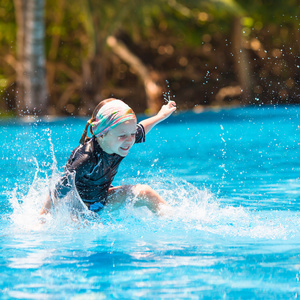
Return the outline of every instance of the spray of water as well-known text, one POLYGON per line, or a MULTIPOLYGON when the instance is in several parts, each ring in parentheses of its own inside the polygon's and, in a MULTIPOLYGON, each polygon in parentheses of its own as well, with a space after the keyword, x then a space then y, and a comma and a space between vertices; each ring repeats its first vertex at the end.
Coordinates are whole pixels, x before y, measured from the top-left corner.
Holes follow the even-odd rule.
POLYGON ((171 94, 170 85, 168 80, 166 80, 167 88, 168 88, 168 92, 163 92, 163 97, 166 102, 169 103, 169 102, 174 100, 175 97, 176 96, 171 94))
MULTIPOLYGON (((220 127, 222 131, 220 135, 221 140, 224 146, 223 147, 221 150, 222 152, 222 157, 223 161, 226 161, 226 148, 227 146, 225 138, 225 134, 223 125, 220 125, 220 127)), ((222 185, 224 181, 224 180, 226 176, 226 174, 228 171, 226 168, 225 163, 224 163, 219 166, 223 171, 222 178, 222 185)))
POLYGON ((291 236, 300 237, 299 225, 300 225, 299 217, 291 213, 274 211, 264 212, 251 211, 241 207, 235 207, 228 205, 221 205, 216 196, 204 187, 200 189, 184 180, 162 173, 158 176, 147 178, 143 180, 134 178, 127 180, 134 184, 141 183, 150 185, 169 203, 169 207, 162 208, 162 216, 156 216, 144 207, 136 208, 135 203, 137 199, 129 199, 118 209, 113 211, 107 207, 99 214, 95 214, 87 210, 80 198, 72 181, 73 189, 65 198, 55 204, 51 214, 40 216, 40 210, 49 193, 59 179, 61 175, 58 169, 52 142, 49 136, 50 150, 52 157, 51 176, 47 176, 47 172, 41 169, 37 160, 33 159, 36 169, 33 180, 28 186, 27 193, 21 192, 15 188, 10 195, 10 202, 14 212, 10 216, 13 230, 21 231, 31 231, 64 232, 68 230, 75 231, 82 230, 90 232, 94 230, 103 234, 117 232, 131 236, 145 234, 151 235, 155 232, 171 235, 184 236, 188 235, 200 238, 204 235, 220 235, 225 237, 283 239, 291 236))

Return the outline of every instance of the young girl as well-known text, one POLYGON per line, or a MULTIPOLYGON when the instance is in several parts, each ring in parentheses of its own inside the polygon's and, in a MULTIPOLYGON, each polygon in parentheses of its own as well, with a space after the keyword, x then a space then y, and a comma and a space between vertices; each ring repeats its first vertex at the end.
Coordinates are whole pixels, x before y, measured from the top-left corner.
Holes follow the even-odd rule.
POLYGON ((119 165, 126 156, 134 143, 140 143, 145 141, 145 135, 157 124, 170 116, 176 109, 176 103, 172 101, 162 107, 158 114, 142 121, 138 125, 135 114, 129 106, 120 100, 112 98, 101 101, 95 109, 93 113, 92 118, 88 121, 78 147, 74 149, 65 167, 65 173, 57 185, 55 189, 47 199, 40 213, 45 214, 49 212, 51 207, 51 199, 62 199, 72 188, 72 181, 75 177, 75 185, 79 195, 89 210, 96 212, 100 211, 106 205, 114 206, 120 204, 128 197, 135 197, 139 200, 134 205, 141 206, 146 206, 153 212, 158 213, 161 205, 168 205, 150 186, 138 184, 136 185, 125 185, 114 187, 111 184, 118 170, 119 165), (87 138, 87 132, 89 125, 92 138, 87 138))

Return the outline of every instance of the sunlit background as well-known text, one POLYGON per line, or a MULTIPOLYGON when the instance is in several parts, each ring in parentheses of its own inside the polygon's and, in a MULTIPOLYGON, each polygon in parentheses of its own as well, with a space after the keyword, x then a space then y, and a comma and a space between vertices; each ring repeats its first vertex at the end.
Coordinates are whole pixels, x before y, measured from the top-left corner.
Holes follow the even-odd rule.
POLYGON ((111 96, 123 99, 138 112, 156 112, 163 101, 163 93, 169 93, 177 102, 180 110, 193 109, 201 110, 208 107, 299 103, 300 57, 299 4, 297 0, 274 1, 258 0, 249 1, 221 0, 152 0, 117 0, 103 1, 87 0, 70 1, 62 0, 0 0, 0 115, 48 114, 57 115, 89 115, 92 108, 101 100, 111 96))

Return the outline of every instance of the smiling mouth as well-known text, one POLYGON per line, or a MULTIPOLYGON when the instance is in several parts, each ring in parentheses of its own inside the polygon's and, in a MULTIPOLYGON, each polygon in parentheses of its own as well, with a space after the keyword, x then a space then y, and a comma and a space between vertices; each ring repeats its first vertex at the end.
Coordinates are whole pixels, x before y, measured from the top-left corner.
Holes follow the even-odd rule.
POLYGON ((125 151, 129 150, 130 147, 128 146, 129 147, 124 148, 126 147, 120 147, 121 149, 125 151))

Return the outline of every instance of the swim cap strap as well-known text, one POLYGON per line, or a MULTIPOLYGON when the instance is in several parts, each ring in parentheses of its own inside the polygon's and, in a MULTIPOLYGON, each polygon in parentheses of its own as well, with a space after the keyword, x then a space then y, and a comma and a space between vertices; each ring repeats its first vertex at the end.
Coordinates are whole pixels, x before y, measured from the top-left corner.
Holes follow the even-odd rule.
POLYGON ((91 119, 89 120, 88 120, 83 133, 79 142, 82 146, 83 145, 85 141, 87 135, 87 131, 89 126, 92 122, 93 120, 91 119))

